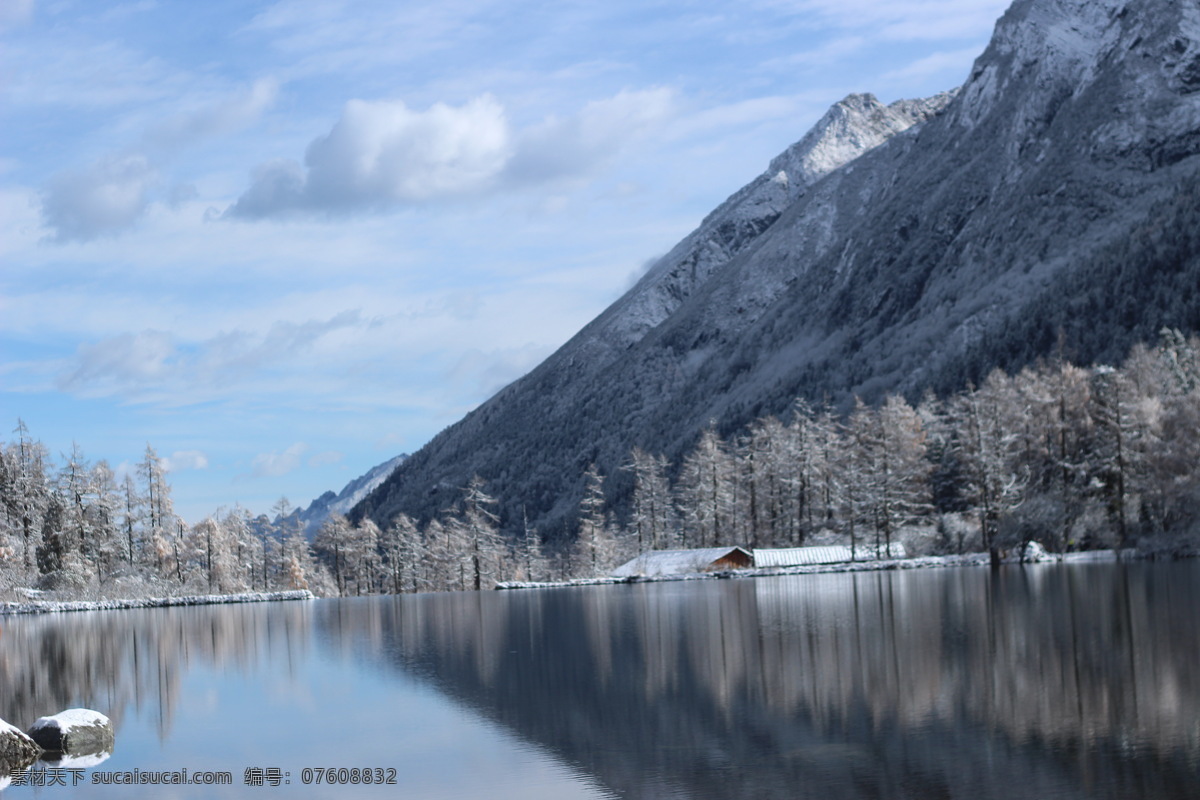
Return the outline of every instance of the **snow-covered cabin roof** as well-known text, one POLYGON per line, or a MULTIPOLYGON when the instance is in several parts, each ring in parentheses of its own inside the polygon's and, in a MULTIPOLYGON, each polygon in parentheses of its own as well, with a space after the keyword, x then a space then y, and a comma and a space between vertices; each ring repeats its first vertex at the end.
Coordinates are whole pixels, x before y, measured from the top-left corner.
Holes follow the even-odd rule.
POLYGON ((780 567, 825 564, 847 562, 853 558, 859 560, 873 560, 877 558, 906 558, 905 548, 898 542, 894 542, 889 546, 880 546, 878 554, 873 546, 859 546, 852 552, 850 547, 837 545, 790 548, 754 549, 753 554, 755 567, 780 567))
POLYGON ((777 567, 822 564, 850 561, 852 556, 850 548, 842 546, 818 546, 812 547, 754 549, 753 554, 755 567, 777 567))
POLYGON ((612 577, 652 576, 695 573, 752 564, 751 554, 740 547, 723 547, 698 549, 649 551, 611 571, 612 577), (716 563, 728 560, 724 565, 716 563))

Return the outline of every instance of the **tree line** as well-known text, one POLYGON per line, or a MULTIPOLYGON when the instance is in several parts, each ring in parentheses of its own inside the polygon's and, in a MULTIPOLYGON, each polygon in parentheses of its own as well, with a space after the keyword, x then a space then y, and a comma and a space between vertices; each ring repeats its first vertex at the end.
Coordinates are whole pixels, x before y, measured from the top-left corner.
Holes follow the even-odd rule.
POLYGON ((1138 546, 1147 550, 1179 554, 1195 551, 1200 517, 1200 343, 1166 328, 1157 347, 1136 346, 1121 366, 1078 367, 1061 358, 1042 361, 1013 375, 996 369, 983 382, 944 399, 928 393, 915 405, 893 395, 874 408, 859 402, 846 416, 797 400, 788 419, 762 417, 739 435, 725 441, 710 427, 678 466, 635 449, 627 468, 635 473, 634 495, 625 534, 652 548, 743 544, 759 548, 837 541, 853 548, 877 548, 899 540, 922 554, 986 550, 997 557, 1035 540, 1052 551, 1138 546))
POLYGON ((1078 367, 1061 358, 1045 360, 1012 375, 996 369, 984 382, 943 399, 927 393, 915 406, 896 395, 873 407, 860 402, 846 415, 798 399, 785 420, 768 415, 726 440, 710 425, 679 464, 635 447, 623 467, 634 486, 628 509, 616 514, 599 469, 590 465, 572 542, 547 542, 526 522, 519 537, 502 536, 497 503, 478 476, 463 487, 452 506, 422 526, 402 512, 382 526, 367 517, 357 523, 332 515, 309 542, 282 498, 272 521, 237 508, 216 513, 190 526, 174 513, 164 462, 149 445, 136 470, 118 477, 105 461, 88 462, 76 446, 56 464, 20 421, 10 443, 0 443, 0 579, 5 587, 37 587, 76 597, 308 589, 325 596, 491 588, 502 580, 560 580, 606 574, 613 566, 646 550, 719 546, 778 547, 837 542, 863 553, 901 541, 914 553, 988 551, 997 557, 1035 540, 1051 551, 1133 546, 1176 554, 1195 551, 1200 522, 1200 341, 1166 328, 1157 347, 1136 346, 1121 367, 1078 367))

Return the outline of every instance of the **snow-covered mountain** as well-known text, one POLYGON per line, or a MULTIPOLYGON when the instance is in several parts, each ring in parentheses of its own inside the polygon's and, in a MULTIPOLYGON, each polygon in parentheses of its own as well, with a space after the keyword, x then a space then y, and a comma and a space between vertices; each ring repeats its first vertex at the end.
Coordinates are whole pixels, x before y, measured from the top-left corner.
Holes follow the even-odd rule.
POLYGON ((1153 340, 1162 325, 1200 330, 1200 4, 1197 0, 1017 0, 997 24, 993 39, 959 89, 933 98, 883 105, 869 95, 852 95, 834 106, 809 133, 719 207, 619 300, 531 373, 510 385, 416 453, 355 510, 383 521, 401 510, 422 518, 441 511, 474 473, 502 500, 505 523, 518 528, 524 515, 548 532, 564 529, 574 515, 588 463, 597 462, 618 505, 631 480, 620 468, 634 445, 678 459, 710 422, 726 434, 765 414, 783 414, 797 395, 846 406, 856 394, 871 402, 890 392, 953 391, 998 367, 1014 369, 1061 348, 1076 362, 1119 360, 1133 342, 1153 340))
MULTIPOLYGON (((407 454, 401 454, 373 468, 363 475, 351 481, 339 492, 327 491, 310 503, 306 508, 294 510, 287 519, 297 522, 310 538, 326 519, 332 514, 348 515, 352 509, 387 479, 398 466, 407 458, 407 454)), ((277 519, 276 524, 282 521, 277 519)))

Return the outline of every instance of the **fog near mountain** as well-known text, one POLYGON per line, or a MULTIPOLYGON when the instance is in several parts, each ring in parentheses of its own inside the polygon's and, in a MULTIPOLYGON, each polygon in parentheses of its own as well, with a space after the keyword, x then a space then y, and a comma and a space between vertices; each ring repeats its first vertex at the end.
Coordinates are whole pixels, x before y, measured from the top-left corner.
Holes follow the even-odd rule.
POLYGON ((848 407, 856 395, 872 403, 887 394, 956 391, 998 366, 1011 370, 1058 351, 1077 363, 1118 361, 1136 341, 1150 341, 1164 324, 1190 331, 1200 327, 1196 176, 1200 149, 1200 8, 1194 0, 1018 0, 997 24, 995 36, 957 92, 885 106, 869 95, 852 95, 833 107, 814 129, 710 215, 627 293, 542 364, 433 439, 355 509, 382 523, 400 511, 426 519, 447 507, 475 473, 501 501, 502 523, 516 531, 526 519, 552 537, 570 530, 590 462, 609 476, 608 495, 619 511, 632 479, 621 469, 634 445, 677 461, 709 424, 728 435, 765 414, 785 414, 796 396, 848 407))

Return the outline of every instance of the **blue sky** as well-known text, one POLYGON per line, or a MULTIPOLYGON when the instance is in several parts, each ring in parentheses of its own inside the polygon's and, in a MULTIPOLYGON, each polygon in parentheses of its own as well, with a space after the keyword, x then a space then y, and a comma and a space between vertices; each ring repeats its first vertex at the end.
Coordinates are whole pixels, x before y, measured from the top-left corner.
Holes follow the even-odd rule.
POLYGON ((21 418, 56 457, 77 442, 89 458, 132 465, 150 443, 169 462, 176 509, 190 522, 237 502, 258 514, 284 496, 300 506, 398 453, 412 451, 553 351, 630 286, 638 274, 849 92, 870 91, 885 101, 928 95, 960 84, 1007 4, 1002 0, 798 0, 588 2, 280 0, 140 0, 0 0, 0 422, 4 441, 21 418))

